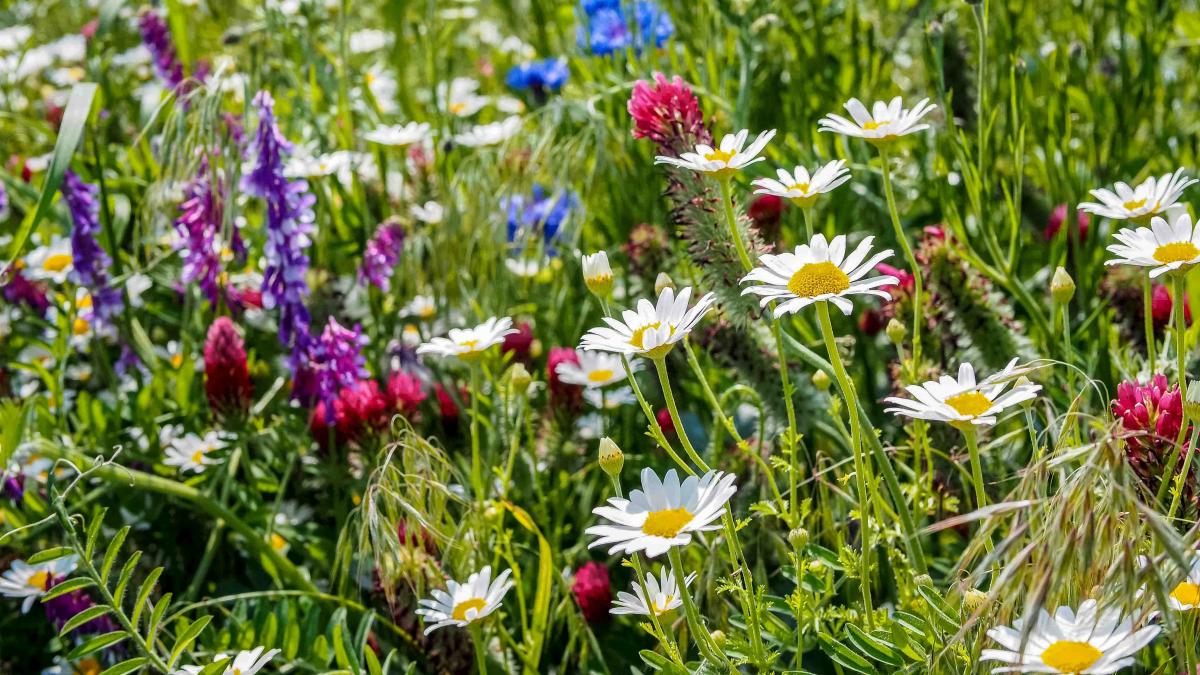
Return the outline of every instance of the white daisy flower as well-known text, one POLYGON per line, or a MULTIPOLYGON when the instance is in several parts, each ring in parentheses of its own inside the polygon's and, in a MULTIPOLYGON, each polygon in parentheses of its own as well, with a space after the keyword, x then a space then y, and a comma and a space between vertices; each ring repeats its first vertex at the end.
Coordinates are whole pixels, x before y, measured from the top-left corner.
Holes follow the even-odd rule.
POLYGON ((202 437, 192 433, 172 439, 165 450, 163 463, 169 466, 175 466, 180 471, 189 471, 197 473, 203 473, 206 467, 219 462, 211 456, 213 452, 225 447, 218 432, 213 430, 208 432, 202 437))
POLYGON ((612 288, 613 276, 606 251, 599 251, 593 254, 582 256, 582 270, 585 283, 592 292, 601 297, 606 297, 612 288))
POLYGON ((363 134, 363 138, 369 142, 387 146, 400 147, 427 141, 433 136, 430 124, 426 123, 410 122, 402 125, 383 125, 363 134))
MULTIPOLYGON (((625 386, 606 390, 595 388, 584 389, 583 396, 585 401, 595 408, 606 410, 611 410, 635 403, 637 399, 631 387, 625 386)), ((630 367, 636 370, 639 366, 638 362, 632 362, 630 367)))
POLYGON ((508 271, 518 277, 523 278, 534 278, 544 269, 543 262, 535 259, 525 258, 507 258, 505 261, 505 266, 508 271))
POLYGON ((1161 214, 1175 206, 1184 189, 1198 182, 1197 179, 1188 178, 1181 167, 1173 173, 1157 177, 1151 176, 1134 188, 1123 182, 1116 183, 1113 190, 1103 188, 1091 190, 1090 194, 1097 198, 1099 202, 1085 202, 1078 205, 1079 210, 1112 219, 1144 219, 1161 214))
POLYGON ((737 490, 734 475, 711 470, 701 477, 689 476, 681 483, 675 469, 669 470, 661 481, 652 468, 644 468, 641 473, 641 489, 630 490, 628 499, 613 497, 608 500, 608 506, 593 508, 593 513, 613 523, 589 527, 584 533, 599 536, 588 548, 611 544, 610 554, 630 554, 643 550, 648 557, 656 557, 674 547, 691 543, 693 532, 711 531, 720 528, 714 522, 722 515, 729 500, 737 490))
POLYGON ((445 209, 440 203, 431 200, 421 204, 413 204, 410 208, 410 213, 414 219, 427 224, 436 224, 441 223, 444 218, 445 209))
POLYGON ((892 249, 883 250, 867 260, 874 237, 867 236, 851 254, 846 255, 847 239, 845 235, 838 235, 828 244, 824 234, 816 234, 808 244, 798 245, 793 252, 775 255, 765 254, 758 259, 761 264, 741 279, 741 284, 761 281, 761 285, 747 286, 742 293, 763 296, 759 304, 763 307, 773 301, 780 301, 774 309, 774 317, 796 312, 813 303, 823 301, 832 302, 847 316, 853 307, 848 295, 871 295, 890 300, 890 294, 878 287, 899 284, 897 277, 886 275, 863 279, 878 263, 892 255, 892 249))
POLYGON ((1171 223, 1157 215, 1151 219, 1150 227, 1124 228, 1114 234, 1114 238, 1121 243, 1109 245, 1106 249, 1119 258, 1106 261, 1106 265, 1125 264, 1152 268, 1149 273, 1150 279, 1171 271, 1188 268, 1200 262, 1200 228, 1194 228, 1191 218, 1186 212, 1180 212, 1171 223))
POLYGON ((416 614, 424 617, 427 625, 424 631, 425 636, 444 626, 455 626, 464 627, 491 614, 500 607, 502 599, 513 584, 509 579, 512 570, 505 570, 492 581, 490 565, 471 575, 461 584, 453 580, 447 580, 447 590, 432 589, 432 599, 421 599, 416 614))
POLYGON ((25 276, 32 280, 46 280, 58 284, 66 283, 73 268, 73 253, 69 238, 56 237, 49 244, 34 249, 25 256, 22 271, 25 276))
POLYGON ((667 164, 698 172, 715 174, 719 177, 727 177, 749 165, 766 159, 758 156, 777 131, 771 130, 760 133, 751 144, 743 149, 748 136, 749 130, 742 130, 734 134, 726 134, 717 149, 705 144, 697 145, 694 152, 684 152, 679 157, 663 156, 656 156, 655 164, 667 164))
MULTIPOLYGON (((227 666, 222 675, 253 675, 261 670, 276 656, 280 653, 279 649, 266 650, 262 645, 252 650, 239 652, 227 666)), ((196 675, 205 669, 201 666, 184 666, 175 671, 175 675, 196 675)), ((223 653, 215 656, 212 663, 216 663, 230 657, 223 653)))
MULTIPOLYGON (((1172 610, 1179 611, 1189 611, 1200 607, 1200 554, 1195 554, 1186 577, 1173 587, 1167 598, 1167 603, 1172 610)), ((1146 556, 1138 556, 1138 562, 1144 569, 1154 565, 1154 560, 1146 556)), ((1142 594, 1143 590, 1138 590, 1138 595, 1142 594)), ((1171 572, 1167 572, 1163 576, 1167 576, 1171 572)), ((1172 572, 1175 565, 1171 564, 1172 572)))
POLYGON ((973 366, 968 363, 960 363, 957 380, 945 374, 939 380, 932 380, 920 385, 909 385, 905 388, 916 400, 890 396, 884 400, 896 406, 884 410, 888 412, 918 419, 945 422, 958 426, 967 425, 994 425, 998 414, 1008 407, 1033 399, 1041 389, 1040 385, 1019 379, 1007 393, 1003 392, 1018 375, 1015 357, 1004 369, 977 383, 973 366))
POLYGON ((456 77, 449 83, 443 83, 438 86, 438 92, 439 106, 444 110, 456 116, 465 117, 473 115, 490 103, 490 98, 476 94, 480 85, 478 81, 472 78, 456 77))
POLYGON ((144 303, 142 295, 153 286, 153 281, 148 275, 141 273, 136 273, 129 276, 125 282, 125 287, 129 302, 131 307, 141 307, 144 303))
POLYGON ((74 570, 78 561, 77 556, 70 555, 31 566, 23 560, 14 560, 9 568, 0 577, 0 594, 6 597, 22 599, 21 612, 27 613, 35 601, 74 570))
POLYGON ((428 320, 434 318, 437 313, 436 305, 432 296, 424 295, 416 295, 405 307, 401 309, 401 315, 415 317, 424 320, 428 320))
MULTIPOLYGON (((631 585, 633 593, 622 591, 618 592, 618 598, 609 612, 614 615, 640 615, 649 616, 653 612, 654 616, 659 616, 682 605, 682 595, 673 573, 668 567, 664 566, 658 577, 651 573, 645 577, 646 585, 645 590, 635 579, 631 585), (649 601, 647 601, 647 590, 649 595, 649 601)), ((684 592, 696 577, 696 572, 686 576, 684 592)))
MULTIPOLYGON (((576 349, 579 364, 567 361, 557 364, 555 371, 560 380, 564 383, 583 386, 589 389, 600 388, 618 382, 625 381, 626 375, 620 355, 607 352, 576 349)), ((636 372, 641 368, 641 361, 630 362, 630 370, 636 372)))
POLYGON ((688 305, 692 292, 692 287, 685 287, 676 295, 675 290, 667 286, 659 296, 656 305, 645 299, 639 300, 636 310, 623 310, 620 320, 604 316, 607 326, 593 328, 581 338, 580 348, 624 354, 635 354, 651 358, 661 358, 671 350, 675 343, 685 338, 712 306, 715 297, 712 293, 706 294, 689 310, 688 305))
POLYGON ((788 199, 802 207, 811 206, 821 194, 830 192, 850 179, 850 171, 846 169, 844 160, 836 160, 819 167, 811 175, 804 166, 796 166, 793 172, 789 173, 786 169, 781 168, 777 170, 778 180, 767 178, 760 178, 751 182, 760 189, 755 190, 755 194, 772 195, 788 199))
POLYGON ((819 131, 830 131, 852 137, 859 137, 876 144, 891 142, 902 136, 928 129, 929 124, 919 123, 922 118, 937 107, 924 98, 910 110, 903 109, 902 97, 897 96, 889 102, 876 101, 869 112, 864 104, 854 97, 843 105, 853 120, 849 120, 832 112, 818 122, 819 131))
POLYGON ((348 171, 362 159, 354 152, 341 150, 316 156, 297 156, 289 159, 285 166, 284 175, 289 178, 311 178, 327 176, 336 173, 340 174, 348 171))
POLYGON ((1001 645, 1003 649, 984 649, 980 660, 1002 662, 1009 665, 994 668, 992 673, 1013 672, 1090 674, 1109 674, 1134 664, 1134 655, 1157 636, 1161 627, 1152 625, 1134 631, 1132 619, 1122 617, 1120 610, 1114 608, 1099 613, 1095 599, 1082 602, 1077 613, 1067 606, 1058 606, 1053 616, 1044 609, 1039 610, 1032 626, 1027 628, 1030 616, 1016 620, 1012 627, 998 626, 988 630, 987 635, 1001 645))
POLYGON ((488 124, 476 125, 453 137, 455 143, 468 147, 479 147, 499 144, 514 136, 521 130, 523 123, 519 116, 513 115, 501 121, 488 124))
POLYGON ((473 328, 463 329, 451 329, 447 337, 437 337, 417 347, 417 354, 432 354, 441 358, 454 357, 469 361, 480 357, 488 349, 503 342, 504 337, 518 331, 512 328, 512 320, 508 317, 499 318, 492 317, 483 323, 473 328))

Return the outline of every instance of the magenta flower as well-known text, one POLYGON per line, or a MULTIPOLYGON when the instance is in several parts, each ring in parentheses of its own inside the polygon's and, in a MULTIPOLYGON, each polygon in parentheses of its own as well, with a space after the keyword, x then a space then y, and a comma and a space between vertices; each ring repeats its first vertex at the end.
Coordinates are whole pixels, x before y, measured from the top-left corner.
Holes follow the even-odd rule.
POLYGON ((360 282, 372 284, 386 293, 390 288, 390 278, 402 252, 405 235, 404 227, 398 219, 390 218, 380 225, 372 239, 367 243, 359 276, 360 282))

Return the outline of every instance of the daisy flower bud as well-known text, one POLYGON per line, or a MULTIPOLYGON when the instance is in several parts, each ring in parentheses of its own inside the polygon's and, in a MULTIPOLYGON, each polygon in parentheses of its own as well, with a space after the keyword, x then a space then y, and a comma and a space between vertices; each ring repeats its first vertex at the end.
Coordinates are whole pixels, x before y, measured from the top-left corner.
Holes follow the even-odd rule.
POLYGON ((964 594, 963 601, 963 608, 968 613, 974 613, 984 606, 988 594, 978 589, 970 589, 964 594))
POLYGON ((601 439, 599 446, 599 463, 602 469, 607 474, 612 477, 617 477, 622 470, 624 458, 623 453, 617 444, 610 437, 605 437, 601 439))
POLYGON ((806 547, 809 542, 809 533, 805 528, 799 527, 791 530, 788 535, 788 540, 794 549, 802 549, 806 547))
POLYGON ((606 252, 600 251, 590 255, 584 255, 582 259, 583 272, 585 283, 590 291, 598 297, 604 299, 611 295, 613 283, 613 276, 606 252))
POLYGON ((1076 286, 1072 278, 1062 266, 1058 266, 1054 274, 1050 286, 1051 294, 1055 302, 1059 304, 1065 304, 1069 303, 1075 292, 1076 286))
POLYGON ((661 294, 663 290, 668 289, 666 288, 676 289, 676 286, 672 278, 665 272, 660 272, 656 278, 655 283, 655 291, 656 295, 661 294))
POLYGON ((821 370, 817 370, 812 377, 812 383, 820 392, 828 391, 831 385, 831 380, 828 374, 821 370))
POLYGON ((1200 381, 1193 380, 1189 382, 1186 393, 1186 397, 1184 401, 1184 410, 1186 418, 1193 423, 1200 423, 1200 381))
POLYGON ((892 318, 886 326, 885 331, 889 339, 894 345, 901 345, 906 338, 907 330, 904 324, 896 318, 892 318))
POLYGON ((508 379, 515 392, 524 392, 528 387, 532 381, 532 377, 528 371, 522 363, 518 362, 512 365, 508 371, 508 379))

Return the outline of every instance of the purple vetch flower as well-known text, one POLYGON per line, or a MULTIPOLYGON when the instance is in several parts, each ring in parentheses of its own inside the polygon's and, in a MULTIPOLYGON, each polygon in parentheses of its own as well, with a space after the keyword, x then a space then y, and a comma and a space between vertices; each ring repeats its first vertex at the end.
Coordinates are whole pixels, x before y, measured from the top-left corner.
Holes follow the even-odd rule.
POLYGON ((26 278, 20 270, 10 267, 6 274, 0 275, 3 296, 6 301, 13 304, 22 304, 39 316, 44 317, 50 304, 46 291, 41 285, 26 278))
POLYGON ((251 196, 262 198, 266 203, 266 242, 264 248, 265 266, 262 290, 264 308, 280 308, 280 342, 292 350, 292 365, 298 371, 308 353, 312 339, 310 333, 310 315, 304 302, 309 292, 305 279, 310 263, 306 251, 311 243, 309 235, 312 230, 314 197, 309 193, 307 181, 301 180, 289 181, 284 175, 284 158, 293 148, 278 129, 273 110, 274 100, 268 92, 260 91, 253 99, 260 115, 258 129, 250 148, 254 168, 242 177, 241 189, 251 196))
POLYGON ((151 8, 145 7, 139 12, 138 23, 143 42, 151 55, 155 71, 166 87, 172 91, 180 91, 185 78, 183 65, 178 58, 169 28, 164 20, 151 8))
POLYGON ((4 183, 0 182, 0 221, 6 220, 10 210, 7 189, 4 183))
MULTIPOLYGON (((214 187, 211 183, 207 157, 201 163, 195 178, 185 187, 185 199, 180 206, 181 214, 175 223, 177 237, 174 248, 183 252, 184 262, 181 279, 184 284, 197 283, 214 308, 218 305, 222 290, 221 275, 221 256, 222 250, 220 234, 223 223, 223 211, 220 199, 220 184, 214 187)), ((235 226, 232 231, 230 248, 238 257, 244 257, 245 247, 238 230, 235 226)))
POLYGON ((94 316, 103 324, 109 323, 123 309, 123 297, 120 289, 111 285, 108 276, 108 268, 112 260, 96 240, 100 230, 99 205, 95 199, 99 188, 83 181, 72 170, 66 170, 60 190, 71 214, 73 223, 71 242, 73 260, 72 281, 90 291, 94 316))
POLYGON ((309 363, 316 372, 317 395, 324 404, 328 423, 334 423, 335 401, 341 388, 354 386, 360 379, 370 378, 362 350, 369 340, 362 332, 361 326, 356 324, 352 330, 339 324, 334 317, 330 317, 325 328, 313 347, 309 363))
MULTIPOLYGON (((57 630, 61 630, 68 620, 80 613, 95 606, 95 602, 82 590, 74 590, 46 601, 43 606, 48 620, 57 630)), ((117 630, 116 626, 109 616, 104 615, 80 625, 73 632, 77 634, 86 634, 105 633, 117 630)), ((65 580, 65 576, 51 581, 47 588, 51 588, 65 580)))
POLYGON ((397 218, 389 218, 380 225, 372 239, 367 243, 359 275, 360 283, 370 283, 386 293, 390 287, 390 278, 402 252, 405 234, 402 223, 397 218))

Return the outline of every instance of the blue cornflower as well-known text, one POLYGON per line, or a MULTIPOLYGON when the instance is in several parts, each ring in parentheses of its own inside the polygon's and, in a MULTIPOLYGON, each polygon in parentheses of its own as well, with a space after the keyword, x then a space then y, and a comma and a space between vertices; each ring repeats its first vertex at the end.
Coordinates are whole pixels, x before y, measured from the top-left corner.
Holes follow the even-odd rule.
POLYGON ((578 196, 572 192, 548 195, 542 185, 534 185, 530 195, 514 195, 503 200, 501 206, 507 211, 507 238, 510 243, 516 243, 532 234, 540 233, 545 245, 550 249, 564 222, 578 203, 578 196))
POLYGON ((515 66, 508 71, 506 78, 506 82, 509 87, 519 90, 533 90, 537 92, 556 92, 562 88, 569 76, 566 60, 561 58, 551 58, 543 60, 529 62, 515 66))
POLYGON ((674 33, 674 27, 669 15, 652 0, 636 0, 628 3, 617 0, 582 0, 581 6, 586 17, 586 24, 578 27, 577 40, 581 48, 589 51, 595 55, 605 55, 631 48, 639 52, 647 46, 661 47, 674 33), (634 15, 632 23, 627 13, 631 8, 634 15))

